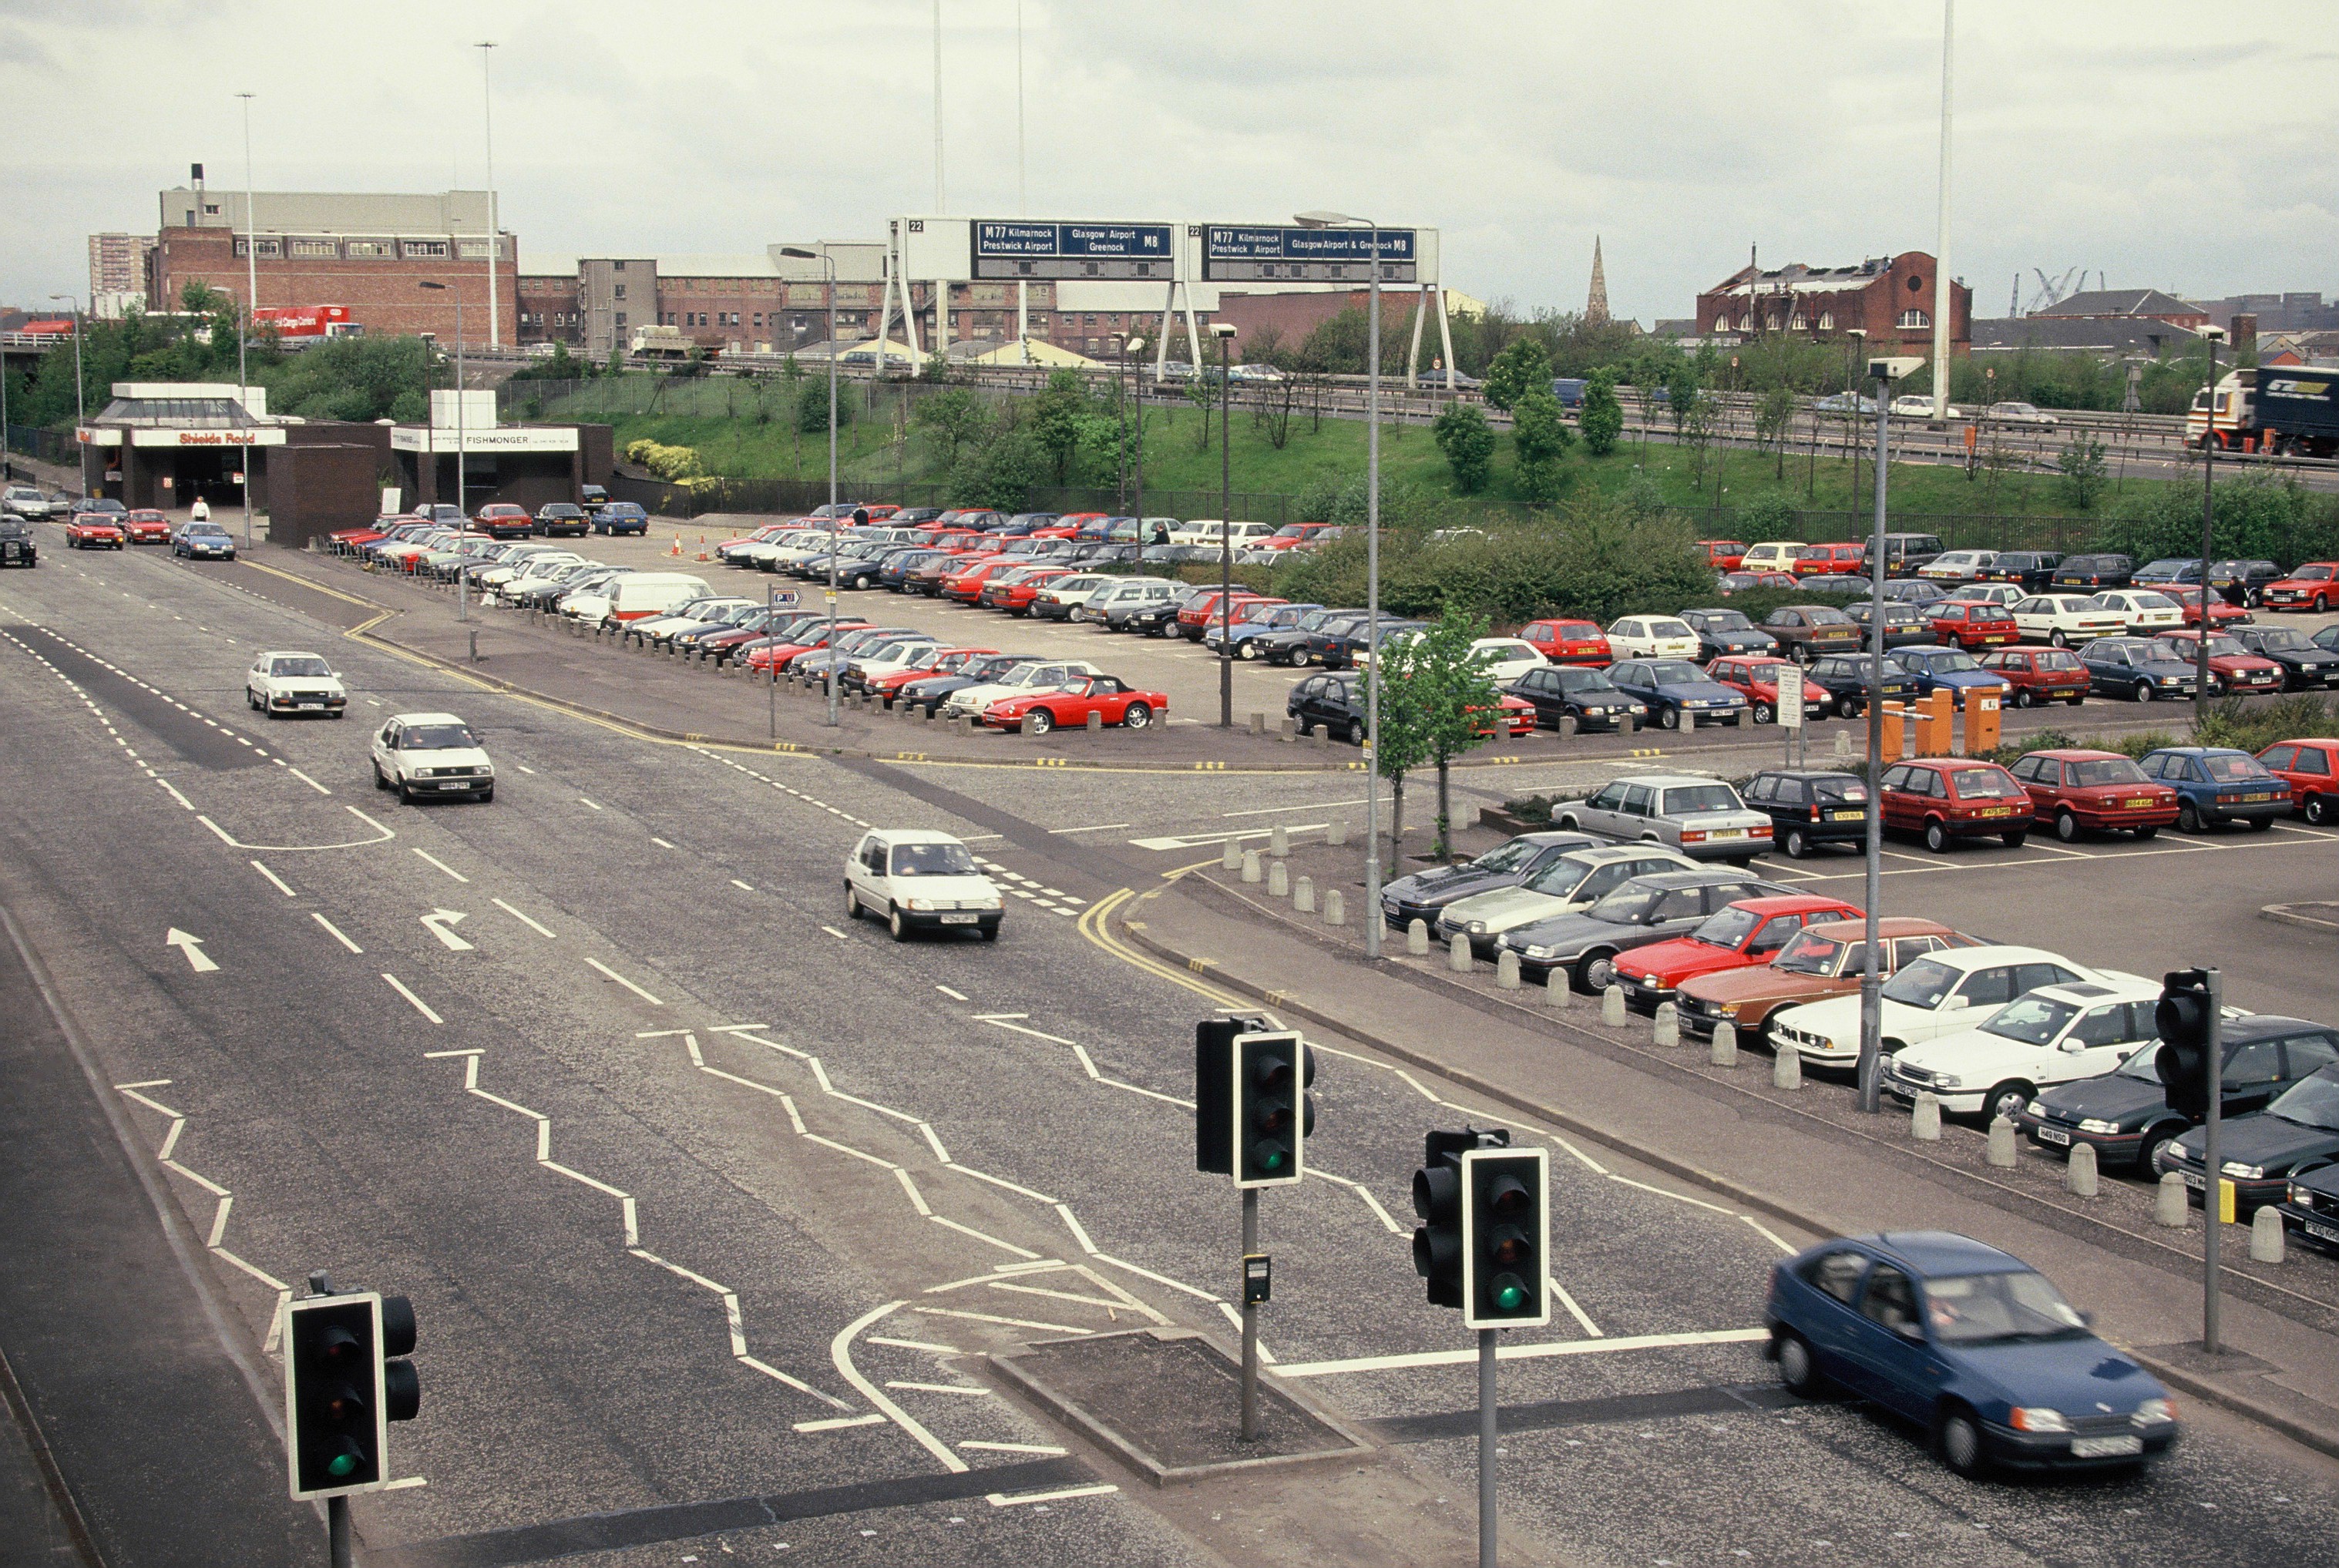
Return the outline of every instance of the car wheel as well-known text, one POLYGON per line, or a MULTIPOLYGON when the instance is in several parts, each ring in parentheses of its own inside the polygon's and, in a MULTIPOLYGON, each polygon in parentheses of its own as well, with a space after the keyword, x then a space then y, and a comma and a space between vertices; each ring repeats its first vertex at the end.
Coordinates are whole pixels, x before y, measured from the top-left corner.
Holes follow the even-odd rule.
POLYGON ((1352 719, 1349 723, 1347 730, 1347 737, 1350 744, 1362 747, 1367 740, 1367 732, 1365 723, 1360 719, 1352 719))
POLYGON ((2076 708, 2083 705, 2086 700, 2086 694, 2081 694, 2073 695, 2067 699, 2068 705, 2076 708))
POLYGON ((2271 817, 2250 818, 2248 824, 2252 832, 2267 832, 2274 825, 2271 817))
POLYGON ((415 804, 416 799, 408 783, 401 778, 396 781, 393 787, 401 804, 411 805, 415 804))
POLYGON ((1924 842, 1929 850, 1937 853, 1946 853, 1950 847, 1952 841, 1944 823, 1937 819, 1926 823, 1924 829, 1924 842))
POLYGON ((1260 656, 1258 649, 1254 642, 1248 640, 1237 646, 1237 658, 1245 661, 1257 661, 1260 656))
POLYGON ((2057 648, 2066 648, 2069 646, 2067 635, 2062 630, 2055 630, 2050 634, 2049 642, 2050 646, 2057 648))
POLYGON ((372 767, 374 784, 376 790, 386 790, 390 787, 388 780, 378 763, 373 763, 372 767))
POLYGON ((2026 686, 2018 686, 2015 691, 2013 700, 2014 705, 2019 708, 2028 708, 2034 705, 2035 698, 2033 693, 2026 686))
POLYGON ((891 935, 897 943, 906 942, 909 939, 910 933, 909 928, 903 920, 901 912, 897 907, 890 912, 888 923, 891 935))
POLYGON ((486 789, 477 792, 474 797, 475 801, 479 804, 491 804, 494 798, 494 789, 492 784, 486 789))
POLYGON ((1577 990, 1588 994, 1601 994, 1615 981, 1615 952, 1608 951, 1596 951, 1585 955, 1579 962, 1576 969, 1577 990))
POLYGON ((1024 721, 1024 733, 1038 737, 1051 733, 1055 726, 1053 716, 1047 709, 1035 708, 1027 713, 1024 721))
POLYGON ((1936 1431, 1936 1445, 1944 1463, 1959 1475, 1969 1479, 1979 1477, 1986 1468, 1979 1425, 1972 1415, 1962 1409, 1951 1409, 1941 1417, 1936 1431))
POLYGON ((1679 727, 1681 720, 1679 709, 1672 707, 1665 707, 1661 709, 1658 715, 1658 721, 1661 727, 1667 730, 1673 730, 1679 727))
POLYGON ((2057 838, 2067 843, 2075 841, 2078 835, 2079 826, 2073 813, 2066 808, 2058 811, 2054 819, 2054 828, 2057 838))
POLYGON ((1840 707, 1840 715, 1848 722, 1856 721, 1862 717, 1863 709, 1862 705, 1858 700, 1847 698, 1842 701, 1840 707))
POLYGON ((864 912, 859 901, 856 889, 848 883, 845 891, 845 911, 848 920, 856 922, 863 918, 864 912))
POLYGON ((2318 594, 2314 600, 2312 606, 2314 613, 2319 614, 2327 613, 2329 606, 2328 596, 2318 594))
POLYGON ((1800 827, 1789 828, 1784 837, 1783 847, 1788 856, 1792 859, 1804 859, 1810 855, 1811 848, 1806 831, 1800 827))
POLYGON ((2176 825, 2181 832, 2196 834, 2204 832, 2204 823, 2197 810, 2190 801, 2180 803, 2176 825))
POLYGON ((1140 730, 1149 727, 1151 722, 1152 713, 1150 705, 1140 702, 1130 704, 1125 711, 1123 724, 1125 728, 1140 730))
POLYGON ((2035 1092, 2031 1085, 2018 1080, 2008 1080, 1993 1087, 1984 1097, 1983 1118, 1986 1124, 2001 1115, 2011 1120, 2027 1104, 2035 1092))
POLYGON ((2156 837, 2159 830, 2157 823, 2139 827, 2134 830, 2134 836, 2139 841, 2147 841, 2156 837))
POLYGON ((2323 825, 2329 822, 2332 813, 2330 796, 2314 793, 2309 795, 2304 804, 2302 813, 2304 819, 2309 824, 2323 825))
POLYGON ((2008 832, 2000 835, 2003 843, 2010 849, 2019 849, 2027 840, 2028 831, 2008 832))
POLYGON ((2133 700, 2139 704, 2150 704, 2154 699, 2154 690, 2149 681, 2138 681, 2134 688, 2132 695, 2133 700))
POLYGON ((2160 1175, 2159 1154, 2185 1129, 2177 1124, 2168 1124, 2147 1131, 2138 1144, 2136 1169, 2139 1177, 2147 1181, 2156 1181, 2160 1175))
POLYGON ((1776 1342, 1775 1356, 1782 1386, 1791 1393, 1801 1398, 1816 1398, 1824 1389, 1824 1378, 1818 1369, 1809 1345, 1798 1335, 1781 1331, 1776 1342))

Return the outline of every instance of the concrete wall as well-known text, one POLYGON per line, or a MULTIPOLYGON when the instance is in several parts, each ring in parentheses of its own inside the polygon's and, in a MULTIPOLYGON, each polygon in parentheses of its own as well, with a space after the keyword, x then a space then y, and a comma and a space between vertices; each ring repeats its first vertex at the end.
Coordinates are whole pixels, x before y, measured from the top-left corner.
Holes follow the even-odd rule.
POLYGON ((271 544, 297 549, 336 530, 365 526, 379 513, 380 455, 371 444, 328 444, 322 442, 274 449, 268 465, 269 537, 271 544))

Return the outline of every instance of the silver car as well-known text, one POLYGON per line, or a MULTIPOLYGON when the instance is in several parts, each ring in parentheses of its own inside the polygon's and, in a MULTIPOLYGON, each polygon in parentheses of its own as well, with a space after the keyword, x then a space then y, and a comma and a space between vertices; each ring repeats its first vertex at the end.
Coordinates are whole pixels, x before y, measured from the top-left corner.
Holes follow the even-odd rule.
POLYGON ((1691 775, 1631 775, 1612 781, 1585 800, 1564 806, 1555 817, 1555 826, 1600 833, 1615 839, 1662 843, 1693 860, 1724 860, 1743 865, 1771 847, 1772 823, 1768 815, 1748 810, 1732 785, 1718 779, 1691 775))
POLYGON ((1694 869, 1693 863, 1677 853, 1656 845, 1637 844, 1575 849, 1566 853, 1520 884, 1494 889, 1456 901, 1440 912, 1436 927, 1440 939, 1449 942, 1457 934, 1466 936, 1475 954, 1491 962, 1502 934, 1517 927, 1588 907, 1624 882, 1648 873, 1694 869))

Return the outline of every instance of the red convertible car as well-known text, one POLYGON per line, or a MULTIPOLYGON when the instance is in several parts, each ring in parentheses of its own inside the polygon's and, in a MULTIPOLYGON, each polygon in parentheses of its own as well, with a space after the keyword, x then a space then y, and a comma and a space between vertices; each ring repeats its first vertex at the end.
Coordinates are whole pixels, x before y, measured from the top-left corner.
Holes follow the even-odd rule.
POLYGON ((1084 727, 1091 713, 1099 715, 1100 724, 1143 730, 1167 709, 1169 698, 1160 692, 1135 690, 1111 676, 1098 676, 1082 678, 1061 689, 1004 699, 986 706, 979 719, 986 726, 1041 736, 1059 727, 1084 727))
POLYGON ((1789 895, 1741 900, 1712 914, 1686 935, 1636 949, 1616 960, 1615 977, 1623 989, 1628 1007, 1652 1014, 1661 1002, 1673 999, 1682 983, 1702 974, 1768 964, 1806 924, 1861 918, 1862 911, 1831 896, 1789 895))
POLYGON ((2133 832, 2138 839, 2148 839, 2177 819, 2177 792, 2147 777, 2134 761, 2120 754, 2084 749, 2050 749, 2029 753, 2017 760, 2010 770, 2028 794, 2037 823, 2052 827, 2058 838, 2069 843, 2084 830, 2133 832))
POLYGON ((168 544, 170 540, 170 520, 164 512, 152 509, 137 509, 130 512, 123 518, 123 526, 131 544, 168 544))

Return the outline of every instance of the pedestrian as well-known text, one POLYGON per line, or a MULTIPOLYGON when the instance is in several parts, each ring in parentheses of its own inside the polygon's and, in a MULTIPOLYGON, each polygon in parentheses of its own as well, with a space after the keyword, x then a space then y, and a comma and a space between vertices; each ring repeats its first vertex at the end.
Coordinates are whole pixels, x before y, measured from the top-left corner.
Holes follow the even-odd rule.
POLYGON ((1168 546, 1171 541, 1165 521, 1156 520, 1150 542, 1158 546, 1168 546))
POLYGON ((192 503, 191 509, 191 521, 209 521, 210 516, 207 502, 199 493, 192 503))

